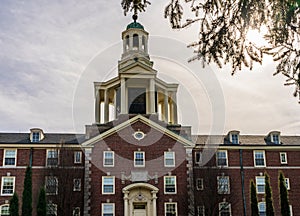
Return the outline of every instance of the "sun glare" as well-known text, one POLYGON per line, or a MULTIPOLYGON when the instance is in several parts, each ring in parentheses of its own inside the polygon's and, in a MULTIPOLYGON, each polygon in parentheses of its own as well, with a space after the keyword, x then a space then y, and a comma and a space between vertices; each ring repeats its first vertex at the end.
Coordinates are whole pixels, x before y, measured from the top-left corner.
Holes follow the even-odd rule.
POLYGON ((247 34, 246 39, 247 41, 252 43, 259 47, 267 45, 267 41, 264 38, 264 36, 267 32, 267 27, 265 26, 263 26, 259 29, 250 29, 247 34))

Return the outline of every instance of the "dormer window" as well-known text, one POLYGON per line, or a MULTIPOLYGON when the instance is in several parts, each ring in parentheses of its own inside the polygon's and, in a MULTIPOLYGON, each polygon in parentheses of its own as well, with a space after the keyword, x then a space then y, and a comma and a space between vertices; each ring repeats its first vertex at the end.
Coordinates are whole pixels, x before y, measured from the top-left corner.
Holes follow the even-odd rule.
POLYGON ((271 140, 271 143, 275 144, 279 144, 281 143, 280 138, 280 132, 278 131, 273 131, 269 133, 268 138, 270 142, 271 140))
POLYGON ((29 130, 31 131, 30 136, 30 141, 36 143, 36 142, 40 142, 44 137, 44 135, 42 129, 36 128, 29 130))
POLYGON ((228 133, 230 143, 235 144, 239 144, 239 133, 241 132, 237 131, 230 131, 229 134, 228 133))

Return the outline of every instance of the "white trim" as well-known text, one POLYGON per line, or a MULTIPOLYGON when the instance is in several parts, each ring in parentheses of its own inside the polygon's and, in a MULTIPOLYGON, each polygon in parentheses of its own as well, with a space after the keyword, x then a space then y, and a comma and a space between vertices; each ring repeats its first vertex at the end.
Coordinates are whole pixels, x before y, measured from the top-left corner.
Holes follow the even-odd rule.
POLYGON ((74 178, 73 181, 73 191, 81 191, 82 184, 81 183, 81 178, 74 178), (75 183, 78 179, 79 181, 79 188, 76 188, 76 184, 75 183))
POLYGON ((55 148, 49 148, 51 149, 47 149, 46 152, 46 167, 55 167, 59 165, 59 152, 60 154, 59 149, 55 148), (57 153, 57 164, 55 165, 48 165, 48 161, 49 157, 48 159, 48 153, 51 151, 56 151, 57 153))
POLYGON ((167 151, 165 152, 164 153, 164 166, 167 167, 175 167, 175 152, 173 151, 167 151), (170 165, 166 164, 166 159, 172 160, 171 159, 173 160, 173 164, 170 165), (166 154, 172 154, 172 158, 168 158, 167 159, 166 154))
POLYGON ((74 151, 74 164, 81 164, 82 162, 82 151, 74 151), (79 153, 80 157, 80 161, 76 161, 76 154, 79 153))
POLYGON ((290 216, 293 216, 293 210, 292 205, 289 205, 290 212, 290 216))
POLYGON ((216 154, 216 166, 219 167, 228 167, 229 166, 228 161, 228 151, 226 150, 217 150, 215 156, 216 154), (218 152, 225 152, 226 160, 226 165, 218 165, 218 160, 219 162, 218 156, 218 152))
POLYGON ((280 152, 280 163, 283 164, 288 164, 287 157, 287 153, 285 152, 280 152), (283 159, 282 155, 284 155, 285 161, 281 160, 283 159))
POLYGON ((17 177, 13 176, 2 176, 1 181, 1 196, 13 196, 13 194, 15 191, 15 178, 17 177), (13 192, 10 194, 5 194, 3 193, 4 179, 7 179, 5 178, 9 179, 7 178, 13 179, 13 192))
MULTIPOLYGON (((58 183, 59 185, 58 178, 56 176, 48 175, 50 176, 45 176, 45 189, 46 195, 58 195, 58 183), (48 178, 52 178, 55 179, 56 183, 55 187, 55 191, 54 193, 50 192, 47 192, 48 178)), ((49 185, 52 187, 54 187, 54 185, 49 185)))
POLYGON ((164 194, 177 194, 177 180, 176 176, 164 176, 164 194), (173 192, 166 192, 166 179, 169 178, 174 178, 174 185, 175 191, 173 192))
POLYGON ((102 203, 101 206, 102 206, 101 209, 101 216, 105 215, 104 214, 104 205, 112 205, 113 207, 113 215, 115 215, 115 203, 102 203))
POLYGON ((260 205, 263 204, 264 204, 265 208, 265 211, 263 212, 266 212, 266 202, 258 202, 258 210, 260 213, 260 205))
POLYGON ((220 202, 219 205, 219 216, 221 216, 221 205, 225 203, 227 203, 228 204, 230 216, 232 215, 231 204, 231 203, 224 201, 222 202, 220 202))
POLYGON ((262 184, 258 184, 258 179, 263 179, 264 181, 263 187, 265 188, 265 182, 265 176, 256 176, 256 180, 255 184, 256 186, 256 190, 257 194, 265 194, 265 189, 264 190, 263 192, 258 191, 258 185, 262 186, 262 184))
POLYGON ((103 167, 114 167, 114 163, 115 159, 114 155, 114 151, 103 151, 103 167), (105 153, 112 153, 112 164, 107 164, 109 165, 105 164, 105 158, 106 160, 105 153))
POLYGON ((169 204, 175 205, 175 212, 176 210, 175 214, 176 212, 175 216, 179 215, 178 214, 177 202, 165 202, 164 205, 164 215, 168 214, 167 213, 167 205, 171 205, 169 204))
POLYGON ((229 176, 217 176, 217 190, 218 194, 230 194, 230 180, 229 176), (227 185, 227 189, 228 187, 227 191, 221 190, 220 187, 221 183, 220 185, 220 179, 222 179, 222 178, 226 179, 228 184, 227 185))
POLYGON ((115 194, 115 176, 102 176, 102 188, 101 186, 102 190, 102 194, 106 195, 111 194, 115 194), (113 180, 113 191, 111 192, 104 192, 104 185, 105 187, 104 183, 104 179, 109 179, 107 178, 112 178, 113 180))
POLYGON ((284 180, 286 185, 286 189, 289 190, 290 190, 291 186, 290 188, 290 179, 289 178, 285 178, 284 180))
POLYGON ((134 167, 145 167, 145 160, 146 162, 145 157, 145 152, 143 151, 134 151, 134 167), (143 157, 143 164, 141 165, 137 165, 136 162, 136 154, 138 153, 142 153, 143 157))
POLYGON ((254 167, 266 167, 266 157, 265 150, 253 150, 253 157, 254 163, 254 167), (256 162, 256 156, 255 158, 256 153, 263 153, 263 158, 264 164, 262 165, 257 165, 256 162))
POLYGON ((5 150, 4 148, 3 155, 3 166, 6 167, 16 167, 17 165, 17 150, 15 147, 14 149, 6 148, 5 150), (5 158, 6 154, 6 151, 15 151, 15 159, 14 157, 15 161, 15 164, 13 165, 5 165, 5 161, 6 157, 5 158))
POLYGON ((4 205, 0 205, 0 215, 3 216, 7 215, 8 216, 10 215, 9 210, 9 204, 2 204, 4 205), (8 207, 8 214, 3 215, 2 213, 1 215, 2 211, 3 206, 4 207, 8 207))
POLYGON ((204 183, 203 178, 197 178, 196 181, 196 189, 199 190, 203 190, 204 188, 204 183), (200 182, 200 184, 197 183, 200 182))

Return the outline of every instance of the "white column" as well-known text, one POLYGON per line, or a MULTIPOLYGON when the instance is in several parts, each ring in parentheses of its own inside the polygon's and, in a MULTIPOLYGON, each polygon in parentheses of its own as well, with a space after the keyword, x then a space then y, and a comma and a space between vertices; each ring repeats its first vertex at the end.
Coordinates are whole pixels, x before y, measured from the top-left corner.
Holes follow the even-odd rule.
POLYGON ((96 91, 95 100, 95 121, 96 123, 100 123, 101 119, 99 118, 101 118, 101 114, 100 111, 101 113, 100 98, 100 90, 98 90, 96 91))
POLYGON ((168 95, 168 91, 165 91, 164 94, 164 100, 163 113, 163 117, 165 122, 167 123, 169 122, 168 111, 168 97, 169 99, 168 95))
POLYGON ((126 114, 127 109, 126 106, 126 83, 124 78, 122 78, 121 81, 121 104, 120 102, 121 110, 121 114, 126 114))
POLYGON ((104 93, 104 123, 108 122, 109 120, 109 98, 108 89, 106 89, 104 93))
POLYGON ((128 197, 129 191, 125 191, 124 194, 124 216, 128 216, 129 215, 128 212, 128 207, 129 205, 128 200, 129 198, 128 197))
POLYGON ((151 80, 150 78, 149 85, 149 93, 150 95, 149 100, 150 98, 149 105, 149 113, 151 114, 155 113, 155 83, 153 77, 151 80))
POLYGON ((138 35, 139 39, 139 51, 140 51, 144 50, 142 48, 142 35, 138 35))
POLYGON ((172 95, 173 105, 173 123, 176 124, 177 124, 178 119, 177 118, 177 94, 176 96, 177 92, 175 90, 172 95))
POLYGON ((151 191, 152 195, 152 200, 153 212, 153 216, 157 216, 157 209, 156 204, 157 196, 156 195, 157 191, 151 191))

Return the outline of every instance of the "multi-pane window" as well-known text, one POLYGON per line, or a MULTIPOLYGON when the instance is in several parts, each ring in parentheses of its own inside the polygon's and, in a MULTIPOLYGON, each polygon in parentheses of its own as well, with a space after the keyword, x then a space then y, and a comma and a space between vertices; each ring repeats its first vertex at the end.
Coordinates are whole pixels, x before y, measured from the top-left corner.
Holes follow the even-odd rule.
POLYGON ((202 152, 196 151, 195 154, 195 162, 198 166, 199 165, 202 163, 202 152))
POLYGON ((115 185, 115 177, 113 176, 103 176, 102 179, 102 194, 114 194, 115 188, 114 189, 115 185))
POLYGON ((103 203, 102 206, 102 216, 114 216, 114 203, 103 203))
POLYGON ((176 192, 176 177, 174 176, 165 176, 164 179, 164 187, 165 193, 167 193, 170 194, 168 193, 175 194, 176 192))
POLYGON ((258 150, 254 151, 254 165, 257 167, 264 167, 265 165, 265 151, 263 150, 258 150))
POLYGON ((266 216, 266 203, 265 202, 262 202, 258 203, 259 216, 266 216))
POLYGON ((2 177, 1 190, 1 195, 4 196, 9 196, 13 195, 15 186, 15 177, 12 177, 8 176, 6 177, 2 177))
POLYGON ((203 205, 201 206, 197 206, 197 216, 205 216, 205 206, 203 205))
POLYGON ((16 156, 17 150, 13 149, 5 149, 4 152, 4 166, 15 166, 16 164, 16 156))
POLYGON ((196 181, 196 189, 199 190, 203 190, 204 186, 203 185, 203 178, 197 178, 196 181))
POLYGON ((46 193, 49 195, 57 195, 58 193, 58 178, 55 176, 46 176, 45 181, 46 182, 45 185, 46 193))
POLYGON ((75 207, 73 210, 72 216, 80 216, 80 207, 75 207))
POLYGON ((58 150, 56 149, 48 149, 47 152, 47 166, 57 166, 58 164, 58 150))
POLYGON ((7 216, 5 215, 9 216, 10 215, 9 206, 7 203, 6 205, 4 205, 0 206, 0 215, 3 216, 7 216))
POLYGON ((81 163, 82 163, 82 152, 80 151, 75 151, 74 154, 74 163, 78 164, 81 163))
POLYGON ((239 138, 238 134, 231 134, 231 140, 232 144, 239 144, 239 138))
POLYGON ((272 134, 272 142, 275 144, 279 144, 280 143, 279 136, 278 134, 272 134))
POLYGON ((218 152, 217 150, 216 156, 217 162, 217 166, 225 166, 229 165, 227 163, 227 151, 225 150, 219 150, 218 152))
POLYGON ((174 167, 175 165, 175 153, 173 152, 164 152, 164 163, 166 167, 174 167))
POLYGON ((32 142, 39 142, 40 140, 40 132, 33 132, 32 135, 32 142))
POLYGON ((281 164, 287 164, 287 153, 285 152, 280 152, 280 160, 281 164))
POLYGON ((73 191, 81 191, 81 179, 79 178, 75 178, 77 179, 73 179, 73 191))
POLYGON ((177 203, 165 203, 165 216, 177 216, 177 203))
POLYGON ((134 166, 137 167, 144 167, 145 165, 145 152, 144 152, 138 151, 140 152, 134 152, 134 166))
POLYGON ((57 205, 52 203, 48 203, 47 206, 47 214, 45 215, 50 216, 57 216, 57 205))
POLYGON ((284 181, 285 179, 286 189, 289 190, 290 190, 290 183, 289 178, 285 178, 284 181))
POLYGON ((219 203, 219 216, 231 216, 231 204, 227 202, 223 202, 219 203))
POLYGON ((265 177, 263 176, 257 176, 256 179, 256 185, 257 193, 260 194, 264 194, 265 192, 265 177))
POLYGON ((218 193, 221 194, 229 194, 230 192, 230 183, 229 176, 218 176, 217 179, 218 189, 218 193))
POLYGON ((114 152, 112 151, 104 151, 103 154, 103 165, 106 166, 110 166, 110 167, 114 166, 114 152))

